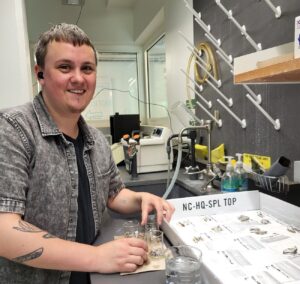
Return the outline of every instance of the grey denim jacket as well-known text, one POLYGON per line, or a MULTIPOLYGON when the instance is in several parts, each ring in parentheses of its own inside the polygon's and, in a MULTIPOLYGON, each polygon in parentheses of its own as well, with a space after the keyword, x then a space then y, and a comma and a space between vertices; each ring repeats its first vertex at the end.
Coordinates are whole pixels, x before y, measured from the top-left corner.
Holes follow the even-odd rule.
MULTIPOLYGON (((21 215, 24 220, 60 238, 75 241, 77 218, 78 175, 74 145, 67 141, 57 127, 47 111, 41 93, 34 98, 33 102, 17 107, 0 111, 0 212, 13 212, 21 215)), ((99 234, 103 210, 105 210, 108 197, 117 194, 124 186, 112 157, 110 148, 103 134, 98 130, 87 125, 81 116, 79 125, 84 137, 84 161, 87 171, 90 187, 93 215, 95 223, 95 232, 99 234)), ((16 263, 0 257, 0 284, 12 284, 69 283, 70 272, 66 272, 52 270, 38 269, 16 263)))

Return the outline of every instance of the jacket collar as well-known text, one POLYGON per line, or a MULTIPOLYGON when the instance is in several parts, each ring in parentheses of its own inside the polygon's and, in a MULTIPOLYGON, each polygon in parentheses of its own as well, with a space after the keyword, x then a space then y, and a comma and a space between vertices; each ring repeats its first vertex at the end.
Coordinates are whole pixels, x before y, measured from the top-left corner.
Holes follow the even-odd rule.
MULTIPOLYGON (((41 92, 34 98, 33 103, 33 108, 36 115, 41 132, 41 133, 43 137, 50 136, 62 135, 62 133, 58 128, 56 124, 49 113, 45 104, 42 94, 42 92, 41 92)), ((86 144, 92 145, 94 144, 94 140, 92 135, 86 122, 82 116, 80 116, 78 123, 79 127, 83 134, 84 138, 84 140, 88 143, 86 144)))

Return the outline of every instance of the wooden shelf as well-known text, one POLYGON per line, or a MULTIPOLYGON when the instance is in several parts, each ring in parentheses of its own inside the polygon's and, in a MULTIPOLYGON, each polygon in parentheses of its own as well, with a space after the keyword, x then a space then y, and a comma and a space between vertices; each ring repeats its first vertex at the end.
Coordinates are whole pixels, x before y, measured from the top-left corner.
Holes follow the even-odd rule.
POLYGON ((259 68, 249 71, 234 75, 234 84, 251 83, 269 83, 267 82, 274 83, 300 83, 300 58, 297 58, 283 62, 259 68))
POLYGON ((294 58, 294 42, 290 42, 284 44, 238 57, 234 58, 234 83, 238 84, 281 83, 300 83, 300 58, 294 58))

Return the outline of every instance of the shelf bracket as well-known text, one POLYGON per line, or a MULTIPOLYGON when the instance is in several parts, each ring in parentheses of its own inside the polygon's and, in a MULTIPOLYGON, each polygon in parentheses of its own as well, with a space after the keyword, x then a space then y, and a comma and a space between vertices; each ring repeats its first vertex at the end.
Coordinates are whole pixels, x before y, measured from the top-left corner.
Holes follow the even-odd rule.
MULTIPOLYGON (((225 51, 221 48, 221 41, 220 39, 216 39, 210 31, 211 31, 211 26, 206 24, 201 18, 201 13, 196 12, 189 4, 187 1, 188 0, 184 0, 186 6, 189 12, 193 13, 192 14, 195 18, 195 20, 200 27, 204 30, 205 34, 204 34, 206 38, 208 38, 213 45, 214 45, 217 50, 217 54, 226 62, 231 69, 233 69, 233 65, 231 63, 233 62, 233 58, 232 55, 227 55, 225 51)), ((181 33, 182 36, 184 37, 185 36, 181 33)))
POLYGON ((281 14, 281 7, 279 6, 275 7, 271 1, 269 0, 264 0, 268 6, 272 9, 274 13, 276 18, 280 18, 281 14))
POLYGON ((234 17, 231 10, 227 10, 223 5, 220 0, 215 0, 216 3, 219 7, 227 16, 235 25, 240 31, 241 33, 247 40, 256 50, 257 51, 262 50, 262 48, 261 43, 256 43, 248 33, 247 33, 245 24, 242 27, 234 17))
POLYGON ((209 112, 201 103, 197 101, 196 104, 205 112, 206 112, 207 115, 214 121, 215 121, 218 126, 218 127, 222 127, 222 120, 220 119, 216 119, 216 117, 209 112))
POLYGON ((259 105, 260 103, 261 105, 262 99, 260 94, 256 95, 251 89, 248 85, 244 84, 242 84, 242 85, 251 95, 256 101, 259 105))
POLYGON ((274 120, 259 104, 255 101, 253 97, 248 94, 246 96, 257 108, 273 125, 275 129, 276 130, 280 130, 280 123, 279 119, 274 120))
POLYGON ((242 128, 246 128, 247 124, 246 125, 246 121, 245 119, 241 119, 232 111, 219 99, 217 99, 217 100, 226 111, 240 124, 242 128))
MULTIPOLYGON (((205 102, 205 103, 208 107, 209 108, 213 107, 212 106, 212 105, 211 101, 207 101, 197 90, 193 88, 189 85, 187 85, 188 88, 196 94, 197 94, 200 99, 205 102)), ((187 78, 195 85, 197 86, 197 88, 201 91, 199 92, 203 91, 203 89, 202 85, 200 85, 194 80, 182 69, 180 69, 181 71, 186 77, 187 78)))
POLYGON ((204 81, 206 82, 221 96, 227 103, 230 108, 233 104, 233 102, 232 98, 227 98, 227 96, 226 96, 211 82, 207 79, 204 81))

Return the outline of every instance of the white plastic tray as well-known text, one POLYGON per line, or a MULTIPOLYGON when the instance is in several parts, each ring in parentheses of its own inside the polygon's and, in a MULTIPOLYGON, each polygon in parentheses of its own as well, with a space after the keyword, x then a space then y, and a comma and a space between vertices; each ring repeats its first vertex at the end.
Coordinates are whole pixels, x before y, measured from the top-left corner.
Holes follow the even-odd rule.
POLYGON ((163 222, 162 228, 173 245, 182 244, 189 244, 200 248, 203 253, 203 274, 204 282, 208 284, 229 284, 236 283, 259 284, 300 283, 300 208, 257 191, 250 191, 185 198, 168 200, 175 206, 176 210, 170 223, 163 222), (283 250, 296 246, 298 250, 298 254, 283 254, 283 250), (266 224, 262 224, 262 219, 270 221, 266 224), (247 217, 250 219, 245 221, 240 220, 247 217))

